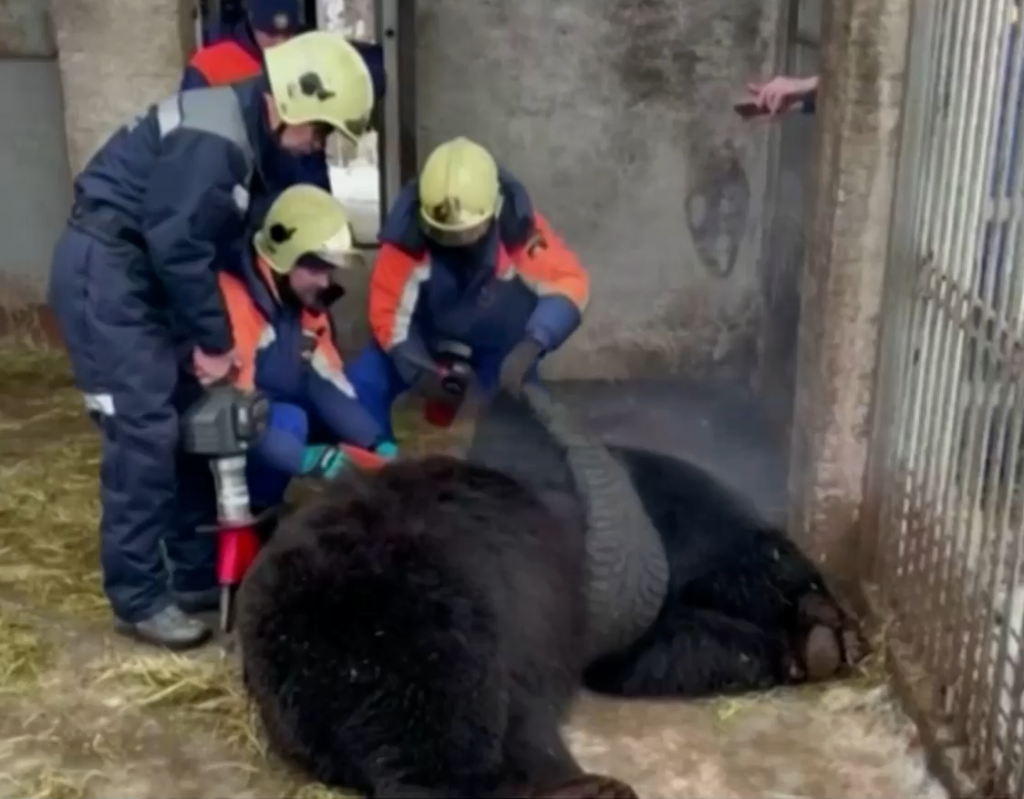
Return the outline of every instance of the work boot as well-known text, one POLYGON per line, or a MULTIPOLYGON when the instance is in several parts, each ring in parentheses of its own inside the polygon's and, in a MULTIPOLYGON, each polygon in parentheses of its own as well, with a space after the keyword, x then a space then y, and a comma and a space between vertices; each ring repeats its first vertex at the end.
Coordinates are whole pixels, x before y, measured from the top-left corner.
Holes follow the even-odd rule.
POLYGON ((114 625, 115 631, 143 642, 173 650, 185 650, 198 647, 209 641, 213 631, 203 622, 189 617, 176 605, 170 605, 155 614, 138 622, 131 623, 116 619, 114 625))
POLYGON ((218 611, 220 604, 220 597, 221 591, 218 585, 207 589, 195 591, 174 591, 178 607, 186 614, 197 614, 218 611))

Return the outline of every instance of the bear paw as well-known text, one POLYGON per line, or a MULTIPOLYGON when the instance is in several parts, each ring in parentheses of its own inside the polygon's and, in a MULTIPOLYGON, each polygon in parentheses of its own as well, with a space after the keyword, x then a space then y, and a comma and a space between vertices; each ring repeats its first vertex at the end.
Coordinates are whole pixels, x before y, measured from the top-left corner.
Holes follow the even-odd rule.
POLYGON ((810 628, 818 624, 836 630, 840 629, 844 622, 844 615, 841 609, 830 599, 821 593, 814 592, 807 594, 800 598, 798 605, 798 618, 801 625, 810 628))
POLYGON ((822 625, 816 625, 809 630, 804 638, 800 654, 806 675, 806 680, 810 682, 826 680, 836 675, 844 664, 843 647, 836 633, 832 628, 822 625))

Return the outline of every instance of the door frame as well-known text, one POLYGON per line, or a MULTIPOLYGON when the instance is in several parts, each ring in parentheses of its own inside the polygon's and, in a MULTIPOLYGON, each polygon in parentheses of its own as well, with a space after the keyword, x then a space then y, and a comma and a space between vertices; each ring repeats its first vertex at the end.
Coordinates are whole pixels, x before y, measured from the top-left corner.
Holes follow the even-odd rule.
POLYGON ((382 125, 378 134, 381 216, 383 220, 403 185, 417 174, 418 168, 416 140, 416 91, 415 70, 416 0, 375 0, 376 40, 382 45, 387 86, 383 103, 382 125))

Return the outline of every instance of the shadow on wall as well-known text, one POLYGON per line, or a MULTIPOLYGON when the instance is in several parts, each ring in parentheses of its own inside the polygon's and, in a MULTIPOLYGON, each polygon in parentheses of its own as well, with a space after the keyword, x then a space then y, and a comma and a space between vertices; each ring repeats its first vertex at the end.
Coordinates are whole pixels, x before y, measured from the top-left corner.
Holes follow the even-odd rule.
POLYGON ((747 126, 731 110, 736 94, 751 77, 766 74, 773 64, 778 3, 753 0, 569 0, 556 4, 535 0, 511 4, 495 0, 433 0, 419 5, 417 71, 421 154, 444 138, 463 133, 487 144, 529 186, 537 202, 576 247, 594 275, 594 297, 589 319, 563 356, 555 360, 557 377, 660 375, 670 371, 749 380, 755 367, 762 305, 757 274, 767 150, 765 126, 747 126))

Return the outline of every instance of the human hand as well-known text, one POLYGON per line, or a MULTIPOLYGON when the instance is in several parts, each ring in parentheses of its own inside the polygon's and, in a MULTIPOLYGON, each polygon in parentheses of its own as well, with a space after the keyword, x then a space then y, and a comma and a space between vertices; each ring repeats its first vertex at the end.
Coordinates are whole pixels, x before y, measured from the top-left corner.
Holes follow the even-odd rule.
POLYGON ((399 451, 396 443, 390 441, 386 441, 379 444, 373 451, 373 453, 387 460, 392 460, 398 457, 399 451))
POLYGON ((788 76, 777 76, 766 82, 757 82, 748 84, 747 89, 752 98, 754 103, 767 111, 768 116, 774 116, 785 111, 817 90, 819 77, 799 78, 788 76))
POLYGON ((519 395, 526 376, 533 367, 543 351, 543 346, 534 339, 528 337, 519 342, 508 354, 502 362, 499 377, 499 385, 506 391, 514 395, 519 395))
POLYGON ((436 362, 433 369, 424 371, 416 387, 418 394, 429 400, 438 400, 446 402, 458 401, 463 397, 473 378, 473 373, 467 364, 460 363, 453 369, 436 362))
POLYGON ((195 346, 192 354, 193 370, 201 385, 207 386, 228 378, 240 365, 240 361, 234 349, 222 354, 209 354, 195 346))
POLYGON ((349 459, 345 452, 337 447, 325 445, 311 445, 304 448, 301 469, 302 474, 329 479, 337 477, 348 464, 349 459))

